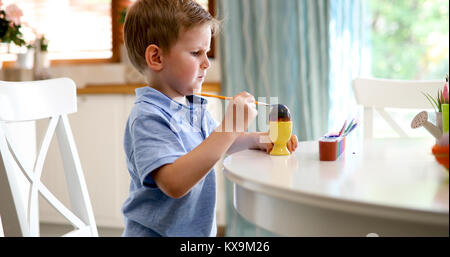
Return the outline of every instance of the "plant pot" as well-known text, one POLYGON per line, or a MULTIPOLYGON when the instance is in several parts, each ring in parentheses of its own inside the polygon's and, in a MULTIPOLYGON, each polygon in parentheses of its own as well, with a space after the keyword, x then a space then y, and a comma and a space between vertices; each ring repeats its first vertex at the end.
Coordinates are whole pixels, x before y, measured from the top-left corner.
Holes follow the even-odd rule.
POLYGON ((26 52, 17 54, 16 68, 17 67, 23 69, 32 69, 34 64, 34 50, 32 49, 30 49, 26 52))
POLYGON ((50 67, 50 60, 48 54, 48 52, 41 52, 39 53, 38 62, 38 67, 42 69, 46 69, 50 67))

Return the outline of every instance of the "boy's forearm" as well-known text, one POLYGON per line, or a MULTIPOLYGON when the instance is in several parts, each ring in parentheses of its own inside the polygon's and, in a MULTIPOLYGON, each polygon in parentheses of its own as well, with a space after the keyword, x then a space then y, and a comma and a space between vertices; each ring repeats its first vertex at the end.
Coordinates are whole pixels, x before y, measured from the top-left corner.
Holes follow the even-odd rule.
POLYGON ((160 189, 170 196, 177 198, 181 197, 188 193, 192 187, 202 179, 230 147, 237 137, 236 133, 214 132, 212 134, 193 150, 177 159, 174 163, 162 167, 152 176, 160 188, 160 189))
POLYGON ((232 153, 247 149, 255 149, 259 147, 258 143, 259 143, 260 136, 264 134, 264 132, 251 132, 249 133, 244 133, 238 136, 231 146, 230 147, 227 152, 227 154, 232 154, 232 153))

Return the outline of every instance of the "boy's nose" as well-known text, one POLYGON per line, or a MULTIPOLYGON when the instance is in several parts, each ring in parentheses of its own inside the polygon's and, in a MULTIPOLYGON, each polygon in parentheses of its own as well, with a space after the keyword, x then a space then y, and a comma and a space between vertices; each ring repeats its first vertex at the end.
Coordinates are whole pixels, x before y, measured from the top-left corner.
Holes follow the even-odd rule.
POLYGON ((206 54, 205 54, 203 62, 201 64, 201 68, 206 70, 207 69, 210 67, 210 62, 206 54))

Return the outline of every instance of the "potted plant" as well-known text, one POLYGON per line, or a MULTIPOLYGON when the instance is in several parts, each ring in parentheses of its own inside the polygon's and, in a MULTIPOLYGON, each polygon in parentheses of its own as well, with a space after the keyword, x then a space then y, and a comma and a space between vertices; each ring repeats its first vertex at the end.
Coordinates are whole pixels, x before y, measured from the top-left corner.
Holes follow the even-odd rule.
MULTIPOLYGON (((4 9, 2 9, 2 1, 0 0, 0 44, 6 44, 9 53, 9 44, 14 44, 20 47, 27 45, 23 38, 23 35, 20 30, 21 26, 21 22, 20 19, 23 14, 20 8, 19 8, 14 4, 9 5, 4 9)), ((2 66, 2 62, 0 58, 0 67, 2 66)))
POLYGON ((48 56, 48 46, 49 42, 45 35, 40 35, 37 40, 38 40, 37 48, 38 46, 39 48, 39 56, 38 58, 39 62, 38 64, 40 68, 49 68, 50 66, 50 60, 48 56))
POLYGON ((443 89, 438 90, 436 98, 432 97, 431 95, 427 93, 428 94, 423 93, 435 110, 436 116, 436 125, 443 133, 448 132, 448 124, 449 120, 448 116, 449 100, 448 78, 448 74, 446 74, 446 81, 443 89))

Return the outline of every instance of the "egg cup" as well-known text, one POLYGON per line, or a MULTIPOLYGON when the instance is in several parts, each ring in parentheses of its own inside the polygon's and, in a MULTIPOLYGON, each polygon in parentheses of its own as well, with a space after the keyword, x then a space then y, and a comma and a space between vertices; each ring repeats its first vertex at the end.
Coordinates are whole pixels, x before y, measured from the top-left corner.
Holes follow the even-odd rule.
POLYGON ((290 153, 287 147, 287 143, 290 139, 292 134, 292 121, 270 121, 269 124, 269 135, 270 139, 274 145, 272 151, 271 149, 270 155, 282 156, 285 155, 290 155, 290 153))

